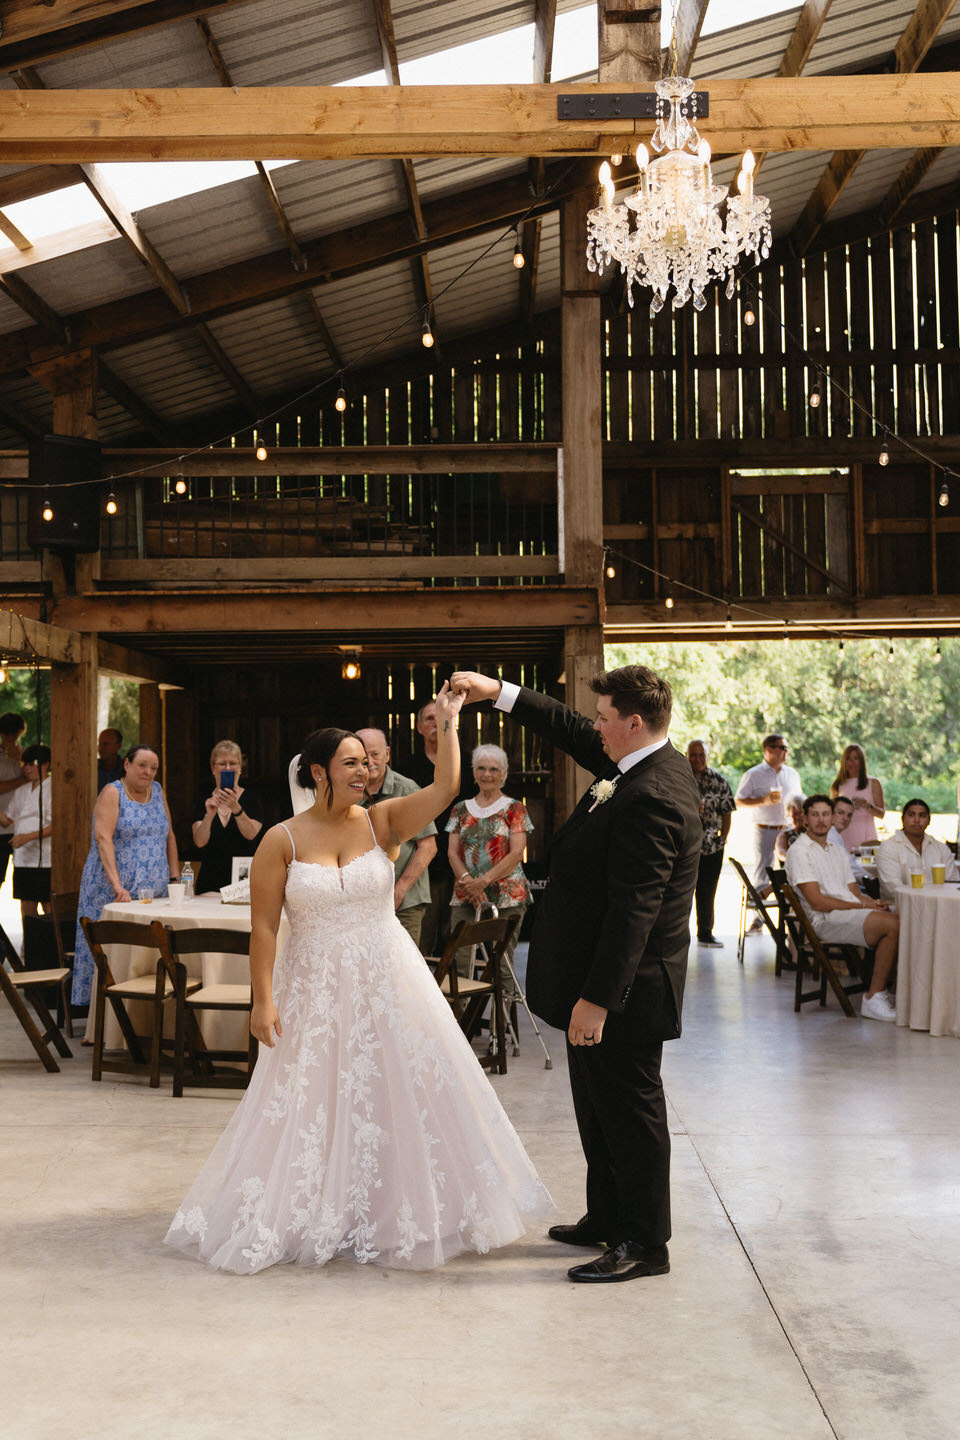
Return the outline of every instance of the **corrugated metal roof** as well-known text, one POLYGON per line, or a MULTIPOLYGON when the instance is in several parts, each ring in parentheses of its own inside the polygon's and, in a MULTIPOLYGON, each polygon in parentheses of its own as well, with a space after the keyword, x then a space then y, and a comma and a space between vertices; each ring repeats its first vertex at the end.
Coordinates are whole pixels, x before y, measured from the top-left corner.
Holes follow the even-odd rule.
POLYGON ((401 261, 321 287, 314 292, 323 317, 340 352, 351 365, 374 364, 393 355, 409 351, 420 339, 421 316, 409 262, 401 261))
POLYGON ((138 222, 176 277, 183 279, 283 247, 284 243, 261 182, 254 177, 224 185, 139 211, 138 222))
POLYGON ((188 328, 131 346, 111 350, 108 357, 110 366, 150 408, 172 423, 219 410, 236 403, 235 393, 196 336, 188 328))
POLYGON ((273 170, 271 175, 295 234, 304 240, 339 231, 368 220, 374 215, 395 213, 405 209, 406 199, 397 162, 386 160, 334 160, 298 163, 273 170))
POLYGON ((516 318, 519 309, 520 277, 513 265, 514 238, 512 230, 505 235, 483 237, 449 246, 431 257, 431 276, 436 297, 435 311, 439 330, 446 337, 455 337, 504 323, 516 318))
POLYGON ((210 324, 211 331, 254 392, 265 397, 306 386, 334 368, 325 348, 306 295, 288 298, 218 319, 210 324))
POLYGON ((17 273, 50 306, 60 314, 66 315, 157 288, 156 282, 125 241, 119 239, 75 253, 63 255, 21 270, 17 273))

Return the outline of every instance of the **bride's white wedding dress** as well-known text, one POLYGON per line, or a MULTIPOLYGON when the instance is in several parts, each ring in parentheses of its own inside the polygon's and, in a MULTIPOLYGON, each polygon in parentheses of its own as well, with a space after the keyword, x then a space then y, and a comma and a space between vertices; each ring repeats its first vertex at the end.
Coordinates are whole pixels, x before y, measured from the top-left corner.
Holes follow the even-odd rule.
POLYGON ((251 1085, 172 1222, 166 1242, 217 1267, 246 1275, 283 1261, 319 1266, 337 1256, 394 1267, 431 1269, 463 1251, 485 1252, 515 1240, 525 1231, 522 1216, 543 1217, 553 1204, 422 957, 393 913, 394 864, 377 844, 341 869, 292 859, 284 899, 292 933, 275 966, 274 994, 283 1029, 273 1049, 261 1046, 251 1085))

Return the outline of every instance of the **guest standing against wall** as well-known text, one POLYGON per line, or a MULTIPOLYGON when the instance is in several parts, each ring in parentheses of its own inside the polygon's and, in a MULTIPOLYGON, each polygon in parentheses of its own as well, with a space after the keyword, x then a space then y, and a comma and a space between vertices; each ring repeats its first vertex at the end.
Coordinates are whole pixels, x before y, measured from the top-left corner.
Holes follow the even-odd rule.
POLYGON ((735 804, 730 786, 721 774, 707 765, 707 744, 701 739, 693 739, 685 750, 701 797, 700 813, 703 835, 695 898, 697 938, 698 946, 704 948, 723 948, 723 943, 714 936, 715 897, 723 864, 724 852, 735 804))

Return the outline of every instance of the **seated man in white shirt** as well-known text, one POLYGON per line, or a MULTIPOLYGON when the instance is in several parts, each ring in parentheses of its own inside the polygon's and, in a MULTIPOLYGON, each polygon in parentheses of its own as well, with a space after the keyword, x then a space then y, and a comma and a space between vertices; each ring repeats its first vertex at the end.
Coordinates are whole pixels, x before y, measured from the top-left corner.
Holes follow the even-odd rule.
POLYGON ((943 866, 946 880, 958 879, 957 863, 947 845, 926 834, 931 818, 929 806, 923 799, 915 798, 908 801, 902 811, 902 829, 881 844, 877 853, 877 865, 881 896, 896 909, 896 887, 911 885, 911 871, 923 870, 924 884, 932 884, 932 866, 943 866))
POLYGON ((825 942, 874 947, 875 954, 872 981, 862 1003, 861 1014, 866 1018, 894 1022, 896 1017, 895 1003, 885 987, 896 959, 899 935, 899 919, 889 912, 887 902, 874 900, 857 890, 846 849, 827 839, 833 820, 834 801, 826 795, 816 794, 803 801, 807 832, 789 848, 786 860, 787 879, 797 894, 815 932, 825 942))

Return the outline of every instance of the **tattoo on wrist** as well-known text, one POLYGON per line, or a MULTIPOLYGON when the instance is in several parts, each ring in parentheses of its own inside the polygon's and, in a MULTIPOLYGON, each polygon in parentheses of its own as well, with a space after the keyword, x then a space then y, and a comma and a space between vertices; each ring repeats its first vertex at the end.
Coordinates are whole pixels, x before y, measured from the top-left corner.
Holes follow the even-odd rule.
POLYGON ((443 732, 445 733, 449 732, 450 724, 449 720, 444 721, 443 732))

